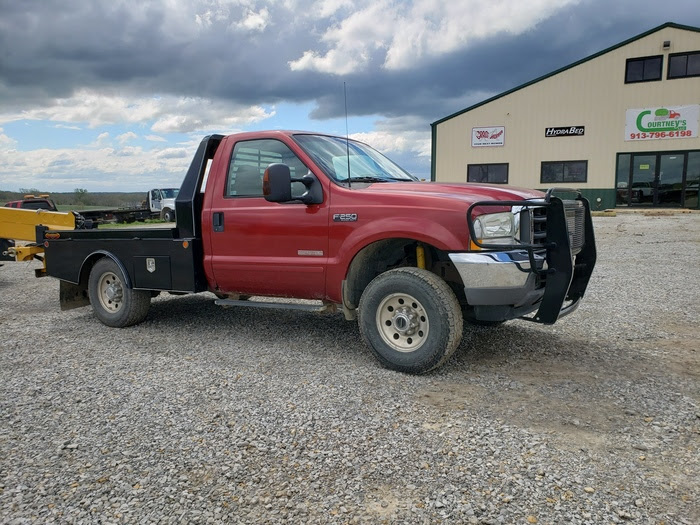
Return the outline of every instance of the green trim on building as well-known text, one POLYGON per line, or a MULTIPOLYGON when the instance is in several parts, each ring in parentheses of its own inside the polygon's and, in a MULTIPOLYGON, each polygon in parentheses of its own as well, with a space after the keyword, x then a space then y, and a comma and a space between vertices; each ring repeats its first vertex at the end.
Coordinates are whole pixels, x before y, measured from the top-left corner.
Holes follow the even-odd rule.
POLYGON ((435 182, 436 178, 436 165, 435 158, 436 160, 437 138, 437 127, 431 125, 431 175, 430 180, 435 182))
POLYGON ((590 206, 592 211, 602 211, 608 209, 614 209, 616 206, 616 199, 617 193, 615 189, 605 188, 596 188, 592 189, 579 189, 583 197, 589 200, 590 206), (600 202, 598 202, 597 198, 601 198, 600 202))
MULTIPOLYGON (((617 193, 615 189, 605 188, 597 188, 579 189, 572 187, 572 191, 578 190, 584 198, 588 199, 592 211, 601 211, 609 209, 614 209, 616 206, 616 197, 617 193), (600 202, 598 202, 597 198, 601 198, 600 202)), ((548 188, 537 188, 539 191, 546 192, 548 188)), ((574 198, 572 197, 564 196, 561 198, 574 198)), ((557 193, 557 196, 562 196, 557 193)))

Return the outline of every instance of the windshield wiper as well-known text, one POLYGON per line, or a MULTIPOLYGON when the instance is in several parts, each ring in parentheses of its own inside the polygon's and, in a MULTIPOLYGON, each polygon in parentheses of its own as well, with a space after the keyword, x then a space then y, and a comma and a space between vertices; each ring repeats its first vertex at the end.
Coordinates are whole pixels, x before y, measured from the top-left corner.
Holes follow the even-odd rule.
MULTIPOLYGON (((349 178, 350 182, 368 183, 383 182, 399 182, 399 180, 391 178, 386 177, 382 178, 380 177, 364 176, 353 176, 349 178)), ((342 182, 345 182, 349 179, 343 179, 342 182)))

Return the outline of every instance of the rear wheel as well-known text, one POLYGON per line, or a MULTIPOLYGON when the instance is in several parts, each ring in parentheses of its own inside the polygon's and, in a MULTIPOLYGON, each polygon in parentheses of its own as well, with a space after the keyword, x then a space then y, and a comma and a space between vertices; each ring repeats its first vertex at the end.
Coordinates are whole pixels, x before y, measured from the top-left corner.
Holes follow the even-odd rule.
POLYGON ((414 268, 401 268, 385 272, 374 279, 364 291, 359 304, 359 326, 363 339, 372 349, 383 366, 396 371, 420 374, 438 367, 456 350, 462 337, 463 323, 460 306, 455 295, 446 283, 436 275, 426 270, 414 268))
POLYGON ((95 314, 103 324, 113 327, 125 327, 139 323, 145 319, 150 306, 151 292, 142 290, 134 290, 127 287, 125 277, 120 267, 111 259, 106 257, 99 260, 93 267, 89 277, 88 287, 89 297, 95 314))

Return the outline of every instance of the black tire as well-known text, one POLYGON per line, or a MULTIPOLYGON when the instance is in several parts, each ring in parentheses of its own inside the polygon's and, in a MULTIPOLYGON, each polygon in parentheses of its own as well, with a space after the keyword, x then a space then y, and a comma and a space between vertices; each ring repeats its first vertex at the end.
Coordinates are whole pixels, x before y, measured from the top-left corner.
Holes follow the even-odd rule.
POLYGON ((463 322, 460 305, 454 293, 444 280, 427 270, 406 267, 388 271, 377 276, 364 290, 359 305, 359 326, 362 337, 384 367, 401 372, 416 374, 425 373, 442 365, 458 347, 463 333, 463 322))
POLYGON ((88 284, 89 297, 95 314, 101 322, 108 326, 121 328, 137 324, 144 320, 148 313, 151 297, 151 291, 134 290, 126 286, 126 279, 120 267, 110 258, 104 257, 95 264, 90 273, 88 284))
POLYGON ((161 219, 166 222, 173 222, 175 219, 175 214, 173 210, 167 208, 161 211, 161 219))

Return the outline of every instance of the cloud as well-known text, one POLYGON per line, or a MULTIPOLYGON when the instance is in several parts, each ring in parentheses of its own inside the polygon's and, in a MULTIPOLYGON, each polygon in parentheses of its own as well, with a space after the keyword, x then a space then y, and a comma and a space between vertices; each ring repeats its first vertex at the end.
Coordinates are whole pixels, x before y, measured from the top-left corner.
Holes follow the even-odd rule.
POLYGON ((97 146, 98 147, 104 146, 109 140, 110 136, 109 132, 103 132, 98 135, 98 136, 96 140, 93 144, 93 146, 97 146))
POLYGON ((124 133, 117 136, 116 138, 119 143, 123 145, 127 142, 138 138, 138 135, 135 133, 130 131, 125 133, 124 133))
POLYGON ((351 133, 351 138, 367 143, 376 149, 390 156, 409 153, 417 157, 429 158, 431 153, 431 132, 425 129, 420 119, 413 117, 398 117, 390 119, 383 119, 375 122, 374 126, 375 130, 370 132, 351 133))
POLYGON ((445 2, 441 0, 417 0, 400 3, 387 0, 371 0, 367 2, 358 2, 359 8, 339 23, 329 26, 320 39, 330 48, 325 53, 314 50, 306 50, 301 57, 288 63, 293 71, 310 70, 339 75, 346 75, 368 67, 373 58, 383 59, 382 66, 388 70, 400 70, 419 66, 427 59, 447 54, 469 46, 474 42, 503 35, 513 36, 526 32, 540 21, 573 4, 579 0, 505 0, 497 2, 484 2, 480 0, 468 0, 456 2, 445 2))
POLYGON ((17 145, 17 141, 5 134, 3 128, 0 128, 0 149, 13 149, 17 145))
POLYGON ((112 154, 117 156, 124 157, 129 157, 138 156, 143 153, 143 148, 139 147, 130 146, 126 146, 118 150, 115 150, 112 154))
POLYGON ((24 187, 35 187, 48 191, 71 191, 76 185, 91 189, 100 188, 106 191, 129 191, 146 190, 154 185, 180 186, 196 146, 194 145, 178 151, 174 148, 148 150, 130 146, 118 149, 109 147, 97 148, 83 148, 37 149, 24 152, 20 155, 13 151, 0 148, 0 188, 9 189, 24 187))
POLYGON ((235 28, 243 29, 254 32, 260 32, 264 31, 268 24, 270 16, 269 12, 267 8, 263 8, 259 11, 254 11, 250 9, 246 10, 246 16, 242 20, 235 24, 235 28))
POLYGON ((189 150, 185 148, 167 148, 157 152, 155 156, 159 159, 181 159, 188 158, 189 154, 189 150))
MULTIPOLYGON (((319 102, 314 118, 327 118, 343 114, 343 97, 337 95, 340 75, 361 96, 351 108, 352 115, 421 115, 426 123, 463 108, 455 105, 475 92, 498 93, 654 27, 669 17, 667 6, 655 3, 639 10, 635 0, 620 0, 612 4, 601 0, 501 0, 497 1, 387 0, 194 0, 190 2, 117 0, 108 3, 77 0, 45 0, 35 3, 5 2, 0 27, 0 45, 13 51, 0 55, 0 123, 19 118, 48 118, 61 123, 96 126, 106 122, 158 122, 158 129, 181 131, 200 126, 211 129, 260 121, 260 110, 284 101, 297 104, 319 102), (199 116, 199 106, 213 103, 206 116, 199 116), (194 101, 180 107, 179 101, 194 101)), ((700 15, 695 0, 674 1, 673 15, 682 23, 700 25, 700 15)))
MULTIPOLYGON (((0 112, 0 122, 10 122, 20 120, 41 120, 65 122, 86 122, 93 128, 104 125, 123 123, 136 124, 152 124, 151 129, 157 133, 186 133, 207 130, 221 130, 236 126, 258 122, 274 115, 274 111, 269 111, 260 106, 244 106, 225 100, 215 101, 198 97, 181 97, 165 96, 131 97, 99 93, 84 89, 69 98, 47 101, 44 107, 31 109, 19 112, 0 112)), ((136 138, 134 132, 116 138, 121 142, 136 138)))
POLYGON ((674 0, 672 10, 667 3, 649 3, 640 10, 637 0, 493 0, 401 0, 171 0, 88 2, 81 0, 43 0, 39 2, 3 2, 0 23, 0 59, 0 125, 13 132, 0 133, 0 147, 13 170, 0 166, 0 187, 22 177, 33 180, 40 174, 55 182, 82 176, 101 185, 118 181, 142 184, 142 166, 151 177, 169 176, 186 167, 187 159, 165 150, 183 148, 191 155, 197 145, 167 143, 170 133, 200 134, 269 127, 294 127, 292 109, 282 116, 273 108, 314 107, 309 117, 319 122, 344 116, 343 82, 347 83, 349 115, 377 117, 374 127, 363 135, 371 144, 425 168, 428 161, 429 123, 639 34, 668 20, 700 27, 697 0, 674 0), (17 128, 6 124, 23 120, 49 122, 56 127, 91 129, 99 136, 94 143, 70 149, 27 149, 17 128), (107 125, 114 134, 129 131, 150 142, 146 152, 124 149, 137 143, 103 133, 107 125), (55 160, 60 150, 76 171, 47 169, 40 156, 55 160), (7 157, 15 147, 24 153, 7 157))

